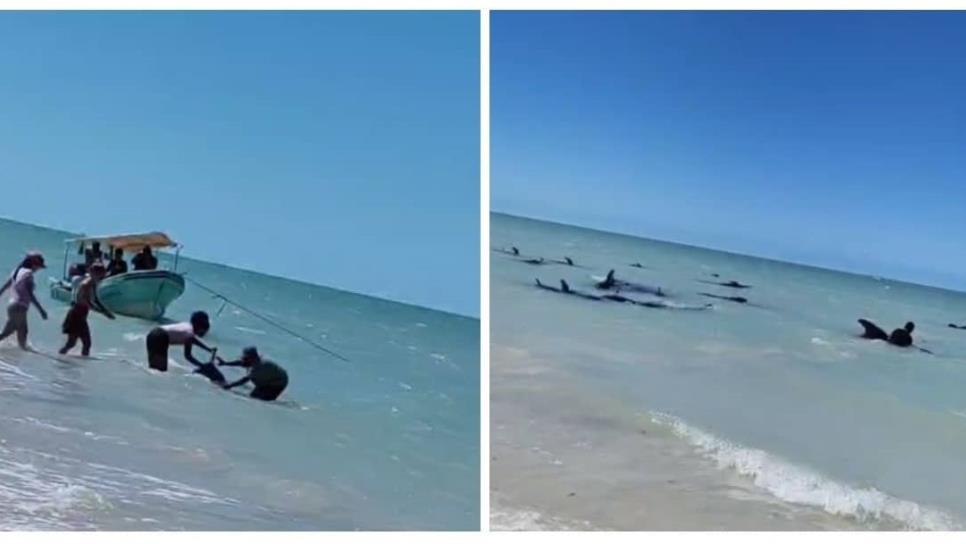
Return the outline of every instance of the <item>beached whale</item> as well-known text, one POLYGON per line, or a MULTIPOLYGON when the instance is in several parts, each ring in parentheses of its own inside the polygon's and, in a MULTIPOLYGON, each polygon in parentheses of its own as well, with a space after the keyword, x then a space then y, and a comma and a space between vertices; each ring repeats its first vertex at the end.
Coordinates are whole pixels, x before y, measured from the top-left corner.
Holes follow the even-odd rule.
POLYGON ((643 293, 663 297, 667 296, 660 287, 651 286, 619 279, 615 278, 615 270, 611 269, 608 273, 606 277, 594 276, 590 276, 597 282, 595 285, 597 289, 604 290, 629 291, 643 293))

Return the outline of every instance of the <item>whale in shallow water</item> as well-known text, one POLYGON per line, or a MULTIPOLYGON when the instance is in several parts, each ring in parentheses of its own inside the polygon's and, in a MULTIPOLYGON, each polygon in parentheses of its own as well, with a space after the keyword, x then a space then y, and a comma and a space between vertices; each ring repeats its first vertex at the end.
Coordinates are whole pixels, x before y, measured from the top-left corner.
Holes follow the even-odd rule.
POLYGON ((733 296, 725 296, 713 294, 711 293, 701 292, 700 295, 712 298, 724 300, 744 304, 748 303, 748 299, 743 297, 733 296))
POLYGON ((559 288, 542 283, 539 278, 535 278, 536 286, 539 288, 562 294, 573 296, 590 300, 600 301, 602 298, 597 296, 573 290, 569 287, 569 285, 565 280, 561 279, 559 288))
POLYGON ((519 249, 512 245, 509 249, 505 248, 494 248, 493 251, 514 256, 519 256, 520 254, 519 249))
POLYGON ((553 292, 595 301, 609 301, 651 308, 662 309, 691 310, 706 310, 712 308, 713 304, 696 305, 676 304, 671 302, 661 301, 646 301, 629 298, 617 293, 599 296, 586 293, 572 289, 566 281, 561 279, 559 288, 542 283, 539 278, 535 278, 535 283, 538 288, 553 292))
POLYGON ((888 334, 874 323, 866 319, 859 318, 858 321, 863 328, 863 332, 859 337, 872 340, 882 340, 887 342, 892 345, 899 347, 915 347, 923 352, 932 354, 932 352, 923 348, 913 345, 912 333, 915 328, 915 324, 911 321, 906 323, 903 328, 897 328, 890 334, 888 334))
POLYGON ((648 294, 663 297, 667 296, 661 288, 628 281, 619 279, 615 277, 615 270, 611 269, 608 273, 606 277, 592 276, 597 283, 595 285, 597 289, 604 290, 628 291, 648 294))
POLYGON ((678 304, 661 300, 655 301, 644 301, 631 298, 618 294, 608 294, 602 296, 603 299, 611 301, 630 304, 644 307, 660 309, 695 310, 706 310, 713 307, 711 303, 699 305, 678 304))
POLYGON ((724 282, 717 282, 705 280, 698 280, 699 282, 709 284, 738 289, 748 289, 753 286, 747 284, 743 284, 737 281, 733 280, 728 281, 724 282))

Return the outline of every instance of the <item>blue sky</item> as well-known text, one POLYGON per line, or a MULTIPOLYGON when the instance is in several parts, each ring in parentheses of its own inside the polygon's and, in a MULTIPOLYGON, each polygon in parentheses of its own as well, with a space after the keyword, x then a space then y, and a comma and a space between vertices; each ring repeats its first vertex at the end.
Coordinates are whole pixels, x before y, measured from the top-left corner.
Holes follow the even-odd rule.
POLYGON ((77 232, 95 233, 163 229, 185 245, 188 256, 474 316, 479 316, 479 13, 330 12, 310 13, 0 13, 0 216, 77 232))
POLYGON ((546 13, 498 12, 491 19, 492 206, 494 210, 732 251, 966 290, 966 50, 966 13, 863 13, 645 12, 546 13))

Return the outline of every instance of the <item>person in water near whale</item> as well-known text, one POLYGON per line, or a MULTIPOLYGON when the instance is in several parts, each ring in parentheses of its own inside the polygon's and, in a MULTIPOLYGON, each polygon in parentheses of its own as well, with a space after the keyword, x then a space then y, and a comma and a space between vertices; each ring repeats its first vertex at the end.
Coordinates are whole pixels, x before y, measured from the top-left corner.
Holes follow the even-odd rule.
POLYGON ((730 301, 743 304, 748 303, 748 299, 742 297, 734 296, 736 297, 716 295, 711 293, 701 292, 700 295, 708 297, 713 298, 730 301))
MULTIPOLYGON (((889 336, 885 331, 869 320, 863 319, 858 319, 858 322, 863 326, 864 330, 861 336, 863 338, 875 340, 882 340, 898 347, 913 347, 912 333, 915 328, 915 324, 911 321, 906 323, 903 328, 897 328, 889 336)), ((928 353, 933 353, 928 350, 921 348, 917 348, 921 351, 928 353)))
POLYGON ((101 262, 95 262, 89 269, 88 275, 81 281, 76 289, 76 294, 62 324, 62 331, 67 337, 65 344, 59 351, 61 355, 68 353, 76 344, 79 339, 82 346, 82 356, 89 357, 92 343, 88 317, 91 310, 102 314, 109 319, 114 320, 115 316, 101 302, 97 295, 98 284, 106 277, 106 268, 101 262))
POLYGON ((205 365, 193 356, 192 351, 194 345, 210 353, 214 350, 199 340, 210 330, 210 320, 206 312, 196 311, 191 316, 189 322, 174 323, 157 327, 149 332, 146 338, 146 345, 149 367, 163 372, 168 369, 168 351, 170 345, 182 345, 184 349, 184 356, 187 361, 197 367, 205 365))
POLYGON ((27 317, 30 305, 35 306, 44 321, 49 317, 35 296, 35 289, 34 272, 47 267, 42 254, 38 252, 29 252, 17 267, 8 279, 0 288, 0 295, 7 290, 11 290, 11 298, 7 308, 7 321, 0 335, 0 342, 16 332, 19 347, 24 350, 28 350, 28 324, 27 317))
POLYGON ((226 384, 222 387, 227 390, 250 382, 255 386, 249 396, 256 399, 267 401, 275 401, 287 387, 289 379, 286 371, 278 364, 262 358, 255 347, 249 347, 244 349, 240 359, 232 362, 219 361, 221 366, 238 366, 248 369, 248 374, 243 378, 235 382, 226 384))

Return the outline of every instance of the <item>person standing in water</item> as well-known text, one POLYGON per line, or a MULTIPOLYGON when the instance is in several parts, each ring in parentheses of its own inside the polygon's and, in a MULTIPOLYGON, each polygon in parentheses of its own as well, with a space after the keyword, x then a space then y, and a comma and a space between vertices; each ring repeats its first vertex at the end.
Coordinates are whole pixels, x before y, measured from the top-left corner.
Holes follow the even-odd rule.
POLYGON ((104 307, 97 295, 97 286, 106 275, 106 270, 103 264, 96 261, 90 268, 87 277, 83 279, 77 287, 75 299, 65 317, 62 327, 62 332, 67 335, 66 344, 60 349, 59 354, 65 354, 71 350, 80 339, 82 346, 82 354, 85 358, 90 355, 91 343, 91 335, 87 319, 91 309, 102 314, 109 319, 115 319, 114 314, 104 307))
POLYGON ((238 366, 248 369, 248 374, 243 378, 237 381, 223 386, 226 390, 242 385, 251 381, 255 388, 250 392, 250 397, 266 401, 275 401, 288 385, 288 376, 286 371, 275 363, 262 359, 255 347, 244 348, 241 358, 237 361, 227 362, 219 359, 221 366, 238 366))
POLYGON ((35 306, 43 319, 47 319, 47 314, 36 298, 34 275, 35 271, 46 268, 43 256, 38 252, 29 252, 7 281, 0 288, 0 296, 6 289, 11 289, 11 298, 7 310, 8 319, 0 335, 0 342, 16 332, 18 344, 21 349, 27 350, 28 325, 27 318, 28 311, 31 304, 35 306))
POLYGON ((207 313, 200 311, 192 313, 189 321, 159 326, 150 331, 146 338, 146 344, 149 367, 163 372, 168 370, 168 351, 170 345, 184 345, 184 358, 196 367, 201 367, 205 365, 194 357, 192 353, 193 346, 197 346, 211 354, 214 350, 198 340, 210 330, 210 322, 207 313))

